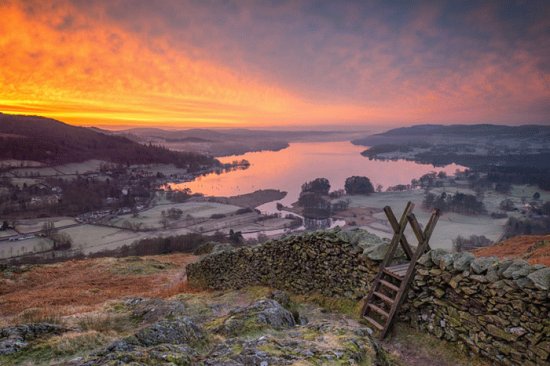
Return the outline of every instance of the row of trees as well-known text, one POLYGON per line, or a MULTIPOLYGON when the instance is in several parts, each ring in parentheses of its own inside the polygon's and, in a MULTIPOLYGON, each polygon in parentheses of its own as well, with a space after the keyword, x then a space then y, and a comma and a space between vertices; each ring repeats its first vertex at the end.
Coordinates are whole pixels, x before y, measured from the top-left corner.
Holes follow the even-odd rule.
POLYGON ((444 212, 448 212, 448 211, 465 214, 481 214, 486 212, 483 202, 478 200, 476 196, 458 192, 454 194, 448 194, 444 192, 439 195, 430 192, 426 194, 423 202, 423 206, 428 209, 436 208, 444 212))
POLYGON ((505 225, 504 238, 508 238, 519 235, 544 235, 550 233, 550 216, 544 216, 542 217, 529 219, 531 218, 519 219, 521 218, 510 217, 505 225))

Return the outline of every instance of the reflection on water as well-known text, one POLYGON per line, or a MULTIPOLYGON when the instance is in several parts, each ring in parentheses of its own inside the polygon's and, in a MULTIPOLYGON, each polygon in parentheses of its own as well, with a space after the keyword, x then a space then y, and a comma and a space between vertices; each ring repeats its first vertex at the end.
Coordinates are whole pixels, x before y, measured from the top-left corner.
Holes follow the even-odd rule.
MULTIPOLYGON (((444 171, 451 174, 461 167, 456 164, 452 164, 442 168, 430 165, 401 160, 397 161, 380 161, 370 160, 359 153, 366 148, 344 141, 337 142, 314 142, 292 143, 288 148, 275 152, 271 151, 253 152, 241 155, 224 157, 219 159, 225 164, 236 160, 246 159, 250 164, 249 169, 239 169, 220 174, 211 173, 198 178, 192 182, 171 184, 172 189, 190 188, 192 192, 199 192, 206 195, 229 196, 248 193, 261 189, 277 189, 288 192, 287 196, 279 202, 285 205, 289 205, 297 201, 302 184, 320 176, 329 179, 332 190, 343 189, 346 178, 353 175, 368 176, 375 186, 381 183, 385 188, 398 184, 408 184, 411 180, 431 171, 444 171)), ((278 212, 275 207, 276 202, 272 202, 258 208, 264 212, 278 212)))

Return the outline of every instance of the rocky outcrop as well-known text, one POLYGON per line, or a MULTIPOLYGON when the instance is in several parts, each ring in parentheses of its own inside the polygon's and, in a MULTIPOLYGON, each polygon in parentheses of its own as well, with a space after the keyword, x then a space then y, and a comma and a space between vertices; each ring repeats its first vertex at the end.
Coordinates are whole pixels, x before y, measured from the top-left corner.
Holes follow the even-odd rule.
MULTIPOLYGON (((238 306, 223 299, 218 302, 211 298, 207 304, 202 304, 202 312, 196 313, 184 306, 187 315, 173 319, 166 318, 143 328, 130 337, 115 342, 103 350, 84 360, 76 361, 70 364, 83 366, 132 364, 141 365, 203 365, 207 366, 268 365, 291 365, 301 362, 305 364, 345 364, 390 365, 385 354, 370 337, 366 327, 342 318, 335 319, 329 314, 316 307, 309 306, 303 310, 312 317, 312 321, 307 324, 300 325, 296 322, 295 315, 274 299, 275 297, 289 300, 287 295, 275 292, 270 298, 260 298, 245 306, 238 306), (209 306, 215 308, 216 312, 204 312, 209 306)), ((164 305, 160 304, 163 300, 155 301, 156 307, 169 308, 174 301, 167 301, 164 305)), ((139 304, 142 308, 149 301, 140 301, 139 304)), ((289 303, 293 307, 295 313, 298 305, 289 303)))
MULTIPOLYGON (((493 257, 476 258, 470 253, 450 253, 437 248, 423 256, 417 265, 417 273, 400 313, 402 319, 443 339, 459 342, 472 351, 483 355, 501 364, 520 365, 548 365, 550 355, 550 268, 540 265, 531 265, 522 260, 499 260, 493 257)), ((192 285, 217 289, 238 288, 251 285, 265 285, 302 294, 317 292, 325 295, 358 299, 366 295, 372 280, 378 271, 378 264, 386 252, 388 243, 361 230, 344 231, 336 230, 311 233, 268 242, 254 247, 214 253, 187 267, 188 280, 192 285)))
POLYGON ((54 324, 44 323, 38 323, 34 324, 29 324, 14 326, 12 327, 0 328, 0 355, 6 355, 17 352, 29 346, 29 342, 39 338, 62 333, 67 330, 62 327, 54 324))
POLYGON ((224 320, 221 326, 216 328, 214 332, 229 336, 234 336, 253 331, 257 331, 267 327, 279 330, 292 327, 296 325, 293 315, 276 301, 270 299, 266 299, 258 302, 250 306, 243 309, 236 309, 231 312, 229 317, 224 320))

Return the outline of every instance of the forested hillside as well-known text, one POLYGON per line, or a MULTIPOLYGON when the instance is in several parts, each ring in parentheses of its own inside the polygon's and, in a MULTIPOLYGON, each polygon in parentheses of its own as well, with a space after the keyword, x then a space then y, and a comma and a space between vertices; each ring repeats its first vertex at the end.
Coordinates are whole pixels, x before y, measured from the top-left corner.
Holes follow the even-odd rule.
POLYGON ((104 134, 95 129, 73 126, 51 119, 33 116, 21 116, 0 114, 0 159, 32 160, 50 164, 60 164, 83 161, 91 159, 107 160, 116 163, 131 164, 172 163, 179 167, 188 167, 192 170, 205 165, 209 166, 220 164, 216 159, 200 154, 188 152, 175 152, 161 146, 139 144, 124 137, 104 134))

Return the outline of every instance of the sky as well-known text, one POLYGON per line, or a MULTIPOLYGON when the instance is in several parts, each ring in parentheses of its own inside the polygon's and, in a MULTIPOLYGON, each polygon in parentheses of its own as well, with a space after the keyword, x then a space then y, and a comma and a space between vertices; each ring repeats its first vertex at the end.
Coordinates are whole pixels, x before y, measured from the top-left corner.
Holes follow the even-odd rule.
POLYGON ((74 124, 113 128, 135 126, 178 127, 252 127, 409 125, 423 123, 449 123, 550 124, 550 1, 338 1, 158 0, 66 1, 0 0, 0 112, 42 115, 74 124))

